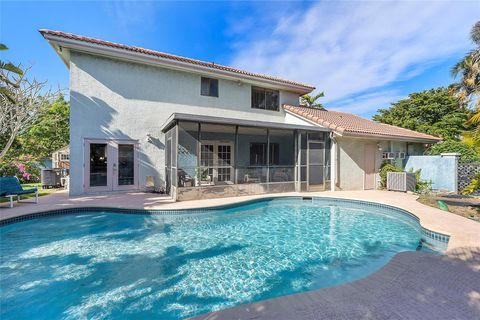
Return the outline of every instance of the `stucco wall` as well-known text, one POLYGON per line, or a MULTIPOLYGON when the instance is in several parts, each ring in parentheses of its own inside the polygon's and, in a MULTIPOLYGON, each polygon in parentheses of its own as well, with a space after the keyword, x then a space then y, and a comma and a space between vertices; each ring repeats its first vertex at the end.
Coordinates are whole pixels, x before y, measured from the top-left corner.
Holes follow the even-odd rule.
MULTIPOLYGON (((378 173, 383 162, 382 155, 383 152, 407 152, 407 142, 399 141, 377 140, 368 140, 354 138, 338 137, 338 167, 337 174, 339 178, 338 185, 342 190, 362 190, 364 179, 364 161, 365 143, 378 145, 382 150, 377 149, 375 159, 375 171, 378 173)), ((409 152, 414 155, 419 155, 423 154, 423 145, 420 143, 408 143, 409 152)), ((395 159, 394 164, 400 167, 404 167, 406 160, 399 159, 395 159)))
MULTIPOLYGON (((277 122, 285 122, 284 111, 270 111, 251 108, 251 87, 247 82, 240 85, 234 81, 219 79, 219 98, 200 96, 200 74, 194 74, 139 64, 109 59, 80 53, 72 52, 70 66, 71 127, 70 136, 71 155, 70 153, 71 169, 70 194, 83 194, 83 165, 84 159, 83 142, 85 138, 120 139, 131 139, 139 141, 139 187, 145 186, 146 176, 154 176, 156 187, 163 185, 164 167, 164 137, 160 130, 161 126, 173 112, 177 112, 226 117, 250 120, 259 120, 277 122), (147 134, 152 135, 152 142, 147 142, 147 134)), ((298 94, 280 91, 280 104, 298 104, 298 94)))
POLYGON ((344 190, 359 190, 363 189, 363 174, 364 144, 363 142, 355 139, 341 138, 337 138, 338 144, 338 160, 339 166, 338 174, 339 182, 339 187, 344 190))
POLYGON ((405 166, 405 171, 414 170, 414 171, 421 169, 421 179, 427 181, 432 181, 432 190, 439 190, 453 192, 458 192, 457 187, 458 175, 457 171, 458 163, 458 157, 453 155, 437 155, 435 156, 410 156, 405 166))

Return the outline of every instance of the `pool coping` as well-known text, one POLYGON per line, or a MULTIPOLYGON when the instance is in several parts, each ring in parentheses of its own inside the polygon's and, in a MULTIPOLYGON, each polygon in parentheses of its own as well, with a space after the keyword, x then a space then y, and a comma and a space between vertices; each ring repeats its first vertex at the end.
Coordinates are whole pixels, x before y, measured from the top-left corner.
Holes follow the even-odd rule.
POLYGON ((162 215, 169 216, 188 215, 206 213, 219 210, 229 209, 245 205, 261 202, 283 199, 292 199, 308 201, 322 200, 346 203, 351 203, 391 209, 409 216, 419 223, 421 230, 422 242, 433 249, 442 253, 446 253, 451 235, 447 233, 435 231, 422 225, 421 218, 415 214, 409 211, 399 207, 381 203, 363 200, 313 195, 306 196, 302 195, 266 195, 252 199, 245 199, 235 202, 226 204, 214 205, 196 208, 150 209, 143 209, 108 207, 98 206, 83 206, 58 209, 45 210, 7 218, 0 219, 0 227, 24 221, 37 219, 44 217, 60 216, 85 212, 106 212, 122 214, 147 215, 162 215))

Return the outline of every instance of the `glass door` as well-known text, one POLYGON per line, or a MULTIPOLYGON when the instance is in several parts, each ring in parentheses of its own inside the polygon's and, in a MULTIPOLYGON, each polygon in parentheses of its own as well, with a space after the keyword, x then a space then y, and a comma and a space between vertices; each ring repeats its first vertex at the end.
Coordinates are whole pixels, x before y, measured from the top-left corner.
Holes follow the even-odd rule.
POLYGON ((200 168, 200 185, 233 184, 233 143, 228 142, 210 141, 201 141, 200 168))
POLYGON ((111 180, 108 175, 109 167, 109 158, 108 152, 109 148, 107 143, 91 143, 87 145, 88 160, 85 166, 88 166, 87 181, 87 188, 91 191, 100 191, 109 190, 111 187, 111 180))
POLYGON ((136 150, 134 142, 121 142, 113 144, 114 150, 114 159, 116 160, 113 164, 113 175, 114 181, 113 190, 123 190, 136 189, 138 188, 137 179, 137 171, 136 150))
POLYGON ((136 150, 136 142, 132 141, 93 140, 85 140, 85 147, 84 174, 84 190, 88 192, 106 191, 138 189, 138 170, 136 150))
POLYGON ((324 171, 325 165, 325 146, 324 142, 312 141, 308 141, 307 162, 307 191, 320 191, 325 189, 325 175, 324 171))
POLYGON ((232 183, 233 178, 232 174, 233 170, 232 162, 233 156, 233 145, 230 143, 217 143, 217 165, 216 180, 221 183, 230 184, 232 183))

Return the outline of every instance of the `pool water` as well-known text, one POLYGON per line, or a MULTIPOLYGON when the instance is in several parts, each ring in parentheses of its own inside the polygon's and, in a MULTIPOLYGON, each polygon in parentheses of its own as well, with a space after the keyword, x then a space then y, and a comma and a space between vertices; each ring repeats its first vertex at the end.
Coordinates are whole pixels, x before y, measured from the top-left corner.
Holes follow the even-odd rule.
POLYGON ((146 215, 99 212, 79 213, 31 220, 0 227, 0 294, 1 300, 0 319, 114 319, 135 318, 178 319, 205 313, 236 305, 337 285, 365 277, 383 266, 398 252, 416 250, 421 238, 421 229, 417 220, 395 209, 324 199, 305 201, 300 198, 279 198, 250 203, 226 209, 193 214, 163 215, 146 215))

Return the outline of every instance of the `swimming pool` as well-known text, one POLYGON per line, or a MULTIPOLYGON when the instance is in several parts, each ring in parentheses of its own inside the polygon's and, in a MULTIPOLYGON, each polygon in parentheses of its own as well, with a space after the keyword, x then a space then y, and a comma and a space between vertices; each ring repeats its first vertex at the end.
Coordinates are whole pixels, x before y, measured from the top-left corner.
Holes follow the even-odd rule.
POLYGON ((398 252, 417 250, 421 237, 421 227, 417 219, 403 211, 388 207, 351 201, 323 198, 304 199, 298 197, 266 199, 225 208, 158 215, 122 214, 111 212, 83 212, 35 219, 7 225, 0 228, 0 294, 1 300, 0 319, 73 319, 86 318, 109 319, 140 318, 174 319, 188 317, 240 304, 346 283, 366 276, 382 267, 398 252))

